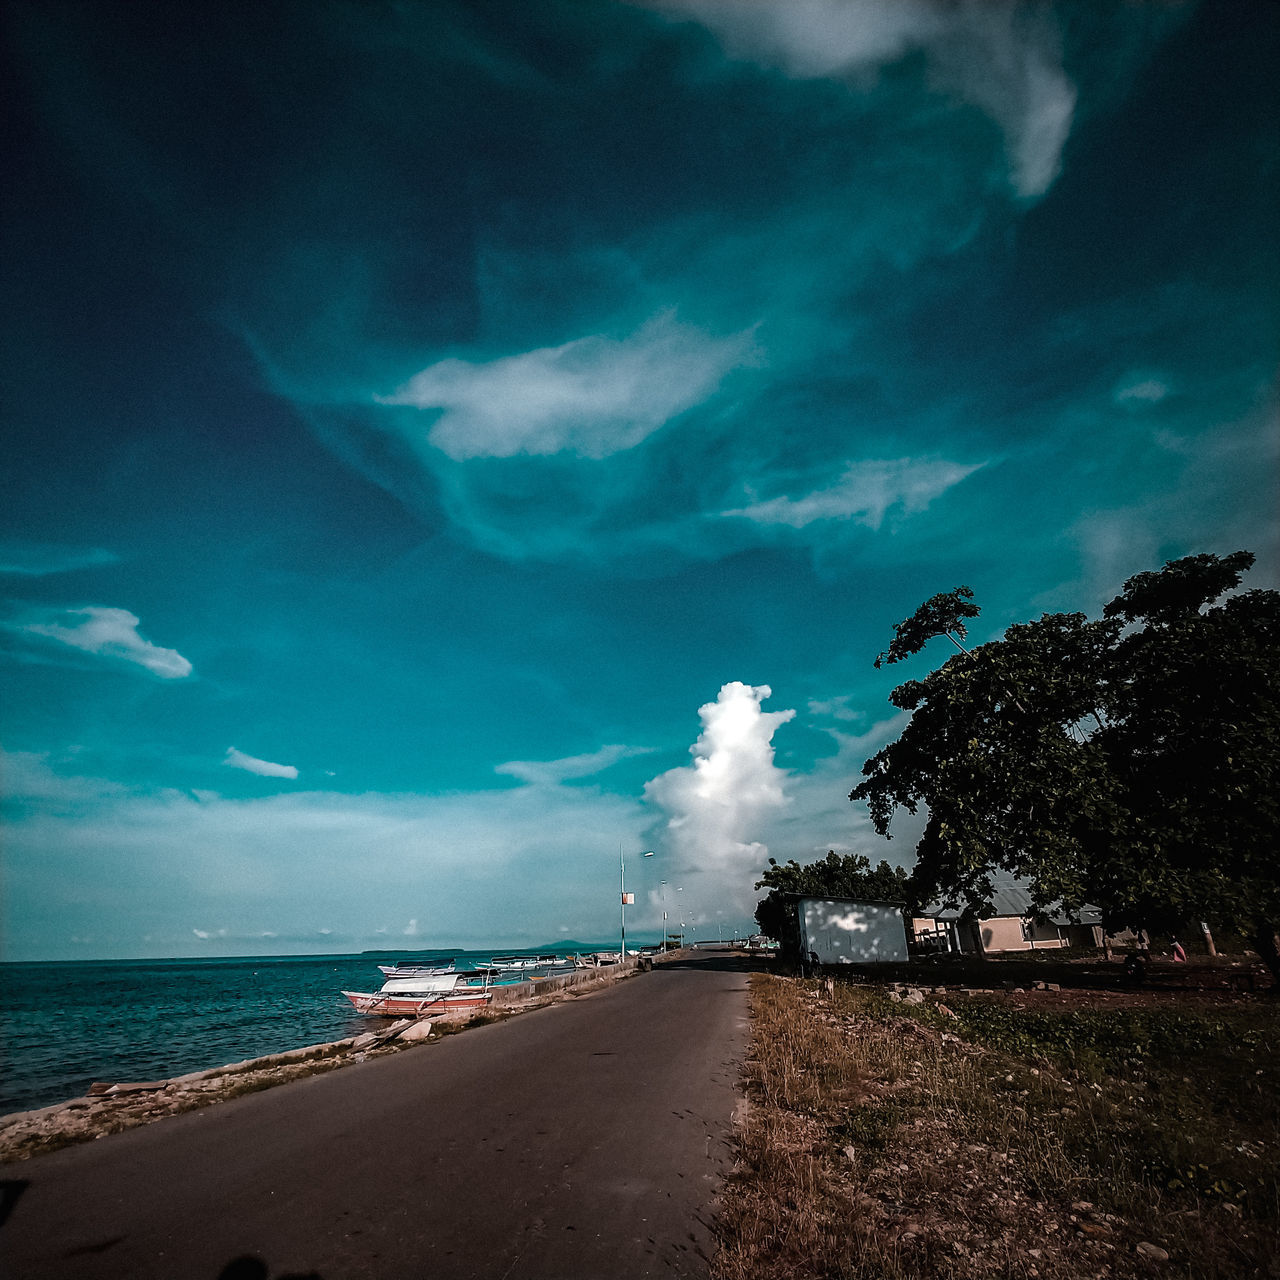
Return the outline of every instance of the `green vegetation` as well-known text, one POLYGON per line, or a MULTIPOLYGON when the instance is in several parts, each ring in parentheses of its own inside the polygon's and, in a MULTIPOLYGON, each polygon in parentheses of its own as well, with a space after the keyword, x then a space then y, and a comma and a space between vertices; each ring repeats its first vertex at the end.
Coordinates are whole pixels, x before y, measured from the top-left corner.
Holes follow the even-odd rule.
POLYGON ((1110 1181, 1179 1194, 1182 1199, 1224 1198, 1275 1221, 1278 1195, 1276 1153, 1280 1151, 1280 1064, 1280 1026, 1272 1010, 1258 1006, 1185 1008, 1176 1003, 1158 1007, 1028 1010, 1001 998, 958 1000, 953 1021, 926 1004, 911 1012, 940 1029, 951 1027, 966 1039, 1023 1059, 1042 1060, 1094 1093, 1081 1110, 1103 1109, 1107 1125, 1083 1124, 1064 1129, 1063 1139, 1082 1173, 1095 1179, 1090 1193, 1104 1196, 1110 1181), (1273 1153, 1269 1170, 1261 1168, 1256 1155, 1260 1145, 1273 1153))
POLYGON ((899 1004, 883 989, 755 976, 752 989, 754 1040, 748 1075, 751 1110, 741 1134, 739 1165, 726 1190, 715 1280, 765 1280, 818 1275, 846 1280, 1028 1276, 1054 1280, 1169 1274, 1220 1279, 1280 1275, 1280 1067, 1280 1026, 1272 1001, 1178 994, 1076 992, 952 998, 950 1012, 933 1003, 899 1004))
POLYGON ((1274 835, 1280 824, 1280 592, 1257 590, 1231 595, 1254 560, 1248 551, 1225 556, 1195 555, 1131 577, 1097 622, 1078 614, 1046 614, 968 652, 961 642, 978 610, 967 587, 935 596, 897 627, 894 641, 875 663, 904 661, 937 636, 947 636, 960 651, 923 680, 910 680, 894 689, 890 701, 913 716, 899 738, 867 761, 851 799, 866 801, 878 832, 887 835, 895 810, 929 810, 912 883, 916 902, 941 898, 979 911, 991 896, 991 873, 997 868, 1030 880, 1036 907, 1100 905, 1111 923, 1170 929, 1204 919, 1223 932, 1242 927, 1280 980, 1275 934, 1280 920, 1280 862, 1274 855, 1274 835))

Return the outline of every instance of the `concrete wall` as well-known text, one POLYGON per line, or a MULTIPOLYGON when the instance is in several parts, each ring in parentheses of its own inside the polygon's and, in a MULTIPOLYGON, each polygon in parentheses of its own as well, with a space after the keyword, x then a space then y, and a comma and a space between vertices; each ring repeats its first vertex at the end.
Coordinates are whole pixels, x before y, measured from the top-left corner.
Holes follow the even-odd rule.
POLYGON ((1088 925, 1058 925, 1048 922, 1026 920, 1016 917, 999 917, 980 921, 984 950, 997 952, 1060 949, 1076 946, 1088 947, 1101 945, 1101 927, 1088 925))
MULTIPOLYGON (((533 981, 526 981, 492 988, 492 999, 489 1007, 500 1007, 522 1004, 534 999, 570 988, 586 987, 602 984, 633 973, 638 965, 634 958, 629 958, 625 963, 592 968, 576 969, 567 973, 533 981)), ((467 1010, 468 1015, 473 1015, 477 1010, 467 1010)))
MULTIPOLYGON (((1006 952, 1102 946, 1102 930, 1098 925, 1059 925, 1013 916, 1001 916, 977 921, 977 932, 981 939, 981 950, 988 952, 1006 952)), ((971 953, 977 948, 973 924, 960 925, 953 921, 946 922, 927 917, 917 917, 912 920, 913 935, 923 949, 931 948, 937 951, 958 950, 971 953)))
POLYGON ((980 924, 984 951, 1015 951, 1037 949, 1057 949, 1065 945, 1055 925, 1036 922, 1024 922, 1023 918, 1007 916, 981 920, 980 924))
POLYGON ((886 904, 802 898, 796 904, 803 951, 816 953, 821 964, 906 962, 908 958, 904 923, 899 908, 886 904))

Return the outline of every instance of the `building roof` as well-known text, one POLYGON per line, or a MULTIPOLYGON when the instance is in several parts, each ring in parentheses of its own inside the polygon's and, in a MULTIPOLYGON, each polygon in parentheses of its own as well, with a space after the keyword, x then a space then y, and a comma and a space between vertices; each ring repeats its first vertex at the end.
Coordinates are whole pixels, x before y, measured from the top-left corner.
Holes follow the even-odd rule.
POLYGON ((871 906, 882 906, 900 909, 905 909, 906 904, 904 900, 886 900, 865 898, 861 897, 857 898, 835 895, 805 894, 791 893, 782 895, 785 899, 795 902, 807 901, 849 903, 871 906))
MULTIPOLYGON (((1102 923, 1101 909, 1086 903, 1073 915, 1066 914, 1059 905, 1038 913, 1032 903, 1029 880, 1007 877, 993 880, 990 900, 995 911, 982 918, 1046 916, 1052 924, 1064 926, 1074 924, 1094 925, 1102 923)), ((925 908, 921 916, 944 920, 958 920, 962 914, 961 910, 936 903, 925 908)))

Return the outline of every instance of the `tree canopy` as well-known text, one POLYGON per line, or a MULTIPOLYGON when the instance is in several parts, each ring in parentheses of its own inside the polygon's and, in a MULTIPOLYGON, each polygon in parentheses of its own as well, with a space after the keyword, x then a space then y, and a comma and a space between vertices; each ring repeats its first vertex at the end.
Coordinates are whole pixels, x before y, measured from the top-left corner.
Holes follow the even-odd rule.
POLYGON ((801 867, 794 859, 780 865, 773 857, 755 886, 757 890, 766 888, 771 891, 756 906, 755 917, 763 933, 777 940, 784 940, 792 911, 789 901, 791 895, 825 898, 852 898, 870 901, 907 901, 908 872, 883 860, 875 868, 866 856, 857 854, 839 855, 830 850, 824 858, 801 867))
MULTIPOLYGON (((1096 622, 1079 613, 1053 614, 1008 629, 1003 638, 955 655, 923 680, 907 681, 890 694, 893 704, 914 714, 899 738, 868 760, 850 798, 867 802, 875 829, 887 836, 895 810, 929 811, 912 880, 913 895, 977 908, 991 895, 990 873, 999 868, 1029 880, 1037 907, 1100 905, 1110 924, 1172 925, 1192 918, 1249 930, 1280 977, 1273 936, 1280 917, 1280 862, 1274 851, 1280 807, 1280 592, 1257 590, 1230 595, 1254 561, 1248 551, 1227 556, 1193 555, 1131 578, 1096 622)), ((977 612, 967 587, 933 598, 896 629, 895 645, 876 661, 899 662, 977 612)))

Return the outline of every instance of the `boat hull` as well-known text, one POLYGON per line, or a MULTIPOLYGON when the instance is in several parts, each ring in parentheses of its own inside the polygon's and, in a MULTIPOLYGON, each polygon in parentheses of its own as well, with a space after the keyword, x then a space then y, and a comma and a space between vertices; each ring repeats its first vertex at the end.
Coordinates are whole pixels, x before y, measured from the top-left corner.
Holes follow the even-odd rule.
POLYGON ((360 1013, 375 1016, 399 1016, 432 1017, 457 1010, 483 1007, 492 999, 492 992, 481 989, 421 994, 367 993, 345 991, 342 993, 360 1013))
POLYGON ((456 971, 454 963, 450 962, 442 965, 424 966, 407 964, 385 965, 377 966, 386 979, 413 978, 451 974, 456 971))

